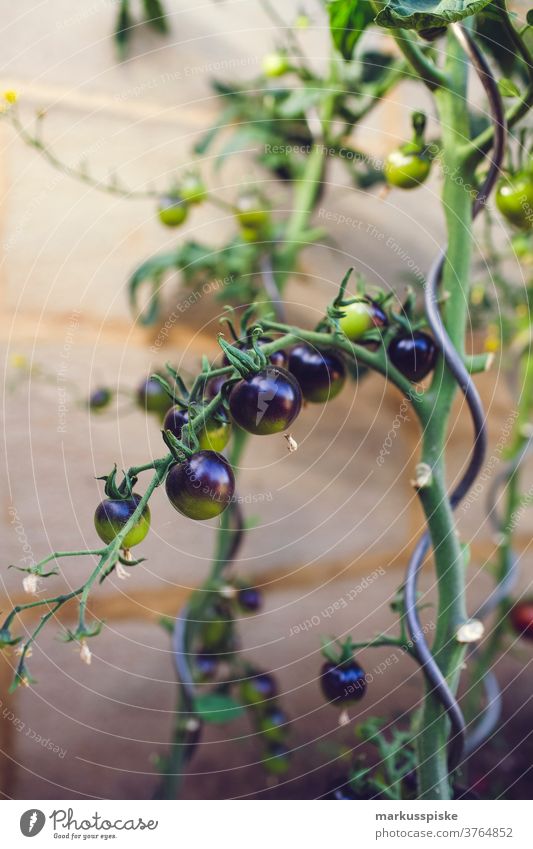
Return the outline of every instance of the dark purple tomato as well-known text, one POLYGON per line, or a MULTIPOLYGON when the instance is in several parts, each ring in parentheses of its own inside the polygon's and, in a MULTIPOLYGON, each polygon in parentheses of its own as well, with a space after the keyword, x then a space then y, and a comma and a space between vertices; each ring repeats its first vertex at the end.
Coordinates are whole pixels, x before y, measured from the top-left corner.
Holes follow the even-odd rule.
POLYGON ((253 613, 258 611, 262 605, 262 597, 260 592, 257 588, 251 587, 241 587, 237 593, 237 602, 239 607, 244 611, 248 613, 253 613))
POLYGON ((262 736, 267 740, 274 743, 280 743, 285 739, 288 729, 288 717, 278 706, 274 706, 267 708, 266 712, 258 720, 257 727, 262 736))
MULTIPOLYGON (((111 543, 123 528, 135 511, 141 498, 139 494, 133 494, 129 499, 104 499, 97 507, 94 516, 94 524, 100 538, 107 544, 111 543)), ((136 522, 123 539, 122 544, 123 548, 128 549, 140 543, 146 536, 150 527, 150 511, 147 504, 136 522)))
POLYGON ((241 380, 233 386, 229 396, 229 408, 234 421, 245 430, 256 435, 269 435, 279 433, 288 429, 300 411, 302 403, 302 393, 296 378, 283 368, 269 366, 261 372, 241 380))
POLYGON ((277 691, 276 683, 274 677, 268 673, 256 673, 241 681, 240 688, 243 703, 247 705, 259 705, 276 697, 277 691))
POLYGON ((412 382, 419 382, 429 374, 435 367, 438 351, 437 347, 432 337, 421 331, 415 331, 411 334, 396 337, 389 343, 388 354, 393 365, 407 378, 412 382))
POLYGON ((195 661, 195 665, 198 676, 202 681, 208 681, 213 680, 216 674, 219 660, 217 655, 206 651, 202 651, 196 655, 195 661))
POLYGON ((202 450, 193 455, 188 459, 171 467, 165 482, 167 496, 175 509, 191 519, 200 520, 213 518, 224 511, 233 497, 235 486, 233 470, 227 460, 220 454, 214 451, 202 450))
POLYGON ((314 403, 323 403, 336 397, 344 386, 346 375, 346 368, 342 359, 335 353, 331 351, 321 351, 304 344, 301 344, 292 349, 289 355, 289 370, 296 378, 300 386, 304 398, 308 401, 314 403))
POLYGON ((510 611, 509 616, 512 625, 516 633, 527 639, 533 639, 533 599, 526 599, 515 604, 510 611))
POLYGON ((263 758, 262 764, 264 769, 272 775, 283 775, 289 770, 290 764, 290 750, 282 743, 273 743, 268 749, 263 758))
POLYGON ((321 686, 324 696, 328 701, 342 704, 360 700, 364 695, 366 688, 365 672, 357 662, 353 659, 338 665, 328 660, 321 669, 321 686))
MULTIPOLYGON (((231 426, 229 421, 223 421, 217 418, 211 418, 201 428, 196 434, 200 449, 220 452, 227 446, 231 432, 231 426)), ((166 413, 163 424, 163 430, 169 430, 177 439, 181 439, 182 431, 183 426, 188 422, 188 412, 176 404, 166 413)))
POLYGON ((91 411, 99 412, 107 407, 111 401, 113 396, 111 390, 105 387, 101 387, 93 391, 90 395, 88 405, 91 411))
POLYGON ((159 382, 151 377, 149 377, 140 384, 137 390, 137 402, 140 407, 147 412, 155 413, 162 417, 172 405, 172 401, 159 382))

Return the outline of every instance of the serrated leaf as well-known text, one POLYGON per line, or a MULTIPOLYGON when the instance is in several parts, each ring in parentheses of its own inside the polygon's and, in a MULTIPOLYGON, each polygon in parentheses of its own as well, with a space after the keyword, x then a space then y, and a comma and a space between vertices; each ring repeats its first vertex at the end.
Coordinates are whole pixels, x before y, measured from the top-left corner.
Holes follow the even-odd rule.
POLYGON ((226 694, 213 692, 197 696, 194 703, 194 710, 205 723, 222 724, 235 720, 244 713, 244 708, 232 698, 226 694))
POLYGON ((500 94, 504 97, 516 97, 520 96, 520 91, 516 85, 513 81, 507 78, 503 78, 498 81, 498 87, 500 94))
POLYGON ((459 21, 478 12, 490 3, 490 0, 388 0, 387 5, 377 14, 376 23, 384 27, 395 28, 413 29, 417 32, 441 28, 453 22, 459 21))
POLYGON ((327 6, 331 35, 336 48, 347 62, 351 59, 356 45, 367 26, 373 21, 375 13, 369 0, 331 0, 327 6))

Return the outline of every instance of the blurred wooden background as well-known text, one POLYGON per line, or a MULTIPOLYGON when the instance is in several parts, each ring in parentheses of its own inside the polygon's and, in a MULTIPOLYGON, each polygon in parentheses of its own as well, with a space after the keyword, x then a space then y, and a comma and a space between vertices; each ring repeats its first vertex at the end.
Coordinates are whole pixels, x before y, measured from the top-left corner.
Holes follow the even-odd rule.
MULTIPOLYGON (((115 461, 123 468, 162 451, 157 424, 137 414, 89 418, 78 400, 106 381, 128 389, 167 359, 195 369, 202 351, 213 352, 220 304, 198 302, 175 328, 169 346, 156 358, 149 352, 150 334, 131 325, 126 296, 127 275, 142 259, 189 236, 221 242, 232 225, 226 215, 209 207, 194 211, 183 230, 171 232, 158 225, 152 203, 115 199, 57 174, 0 122, 0 332, 5 361, 3 532, 0 609, 4 611, 22 599, 21 572, 4 568, 28 554, 37 560, 50 551, 94 545, 92 515, 103 490, 93 477, 108 472, 115 461), (32 367, 29 376, 13 365, 23 355, 32 367)), ((401 398, 375 375, 346 390, 329 408, 306 408, 295 429, 300 451, 289 457, 282 438, 252 442, 243 462, 240 489, 247 515, 259 517, 243 549, 238 573, 251 576, 265 591, 265 612, 242 624, 246 656, 276 671, 293 721, 297 747, 293 780, 321 784, 314 770, 337 770, 338 743, 356 744, 352 734, 337 732, 335 711, 323 705, 316 682, 320 633, 366 635, 391 624, 389 605, 422 522, 410 483, 417 460, 419 434, 412 420, 396 425, 401 398), (377 569, 385 572, 331 616, 323 614, 377 569), (321 625, 291 637, 293 627, 317 615, 321 625), (392 432, 384 464, 376 462, 392 432)), ((199 526, 178 516, 158 492, 154 500, 152 532, 142 548, 147 558, 126 583, 111 579, 93 595, 90 611, 108 624, 93 645, 93 665, 83 666, 73 647, 57 641, 58 627, 48 628, 35 650, 31 666, 39 685, 10 697, 6 693, 14 657, 0 657, 0 791, 15 798, 147 797, 156 785, 153 753, 163 754, 170 736, 175 685, 168 637, 156 623, 161 614, 173 615, 206 573, 215 525, 199 526)), ((40 6, 21 0, 10 21, 4 21, 2 88, 19 90, 21 116, 29 123, 36 109, 46 109, 45 133, 49 145, 70 165, 87 158, 93 173, 105 179, 113 169, 129 187, 164 186, 176 171, 189 165, 192 141, 216 117, 217 103, 208 86, 211 77, 251 76, 278 36, 257 2, 208 3, 194 8, 178 0, 166 0, 173 32, 163 40, 143 29, 134 37, 128 61, 117 63, 110 36, 117 4, 63 0, 40 6)), ((291 312, 309 323, 324 310, 346 268, 354 264, 371 282, 401 290, 413 264, 425 271, 444 234, 433 181, 411 194, 362 194, 346 186, 342 170, 333 168, 322 207, 374 226, 363 232, 351 224, 332 227, 335 246, 310 248, 287 294, 291 312)), ((187 793, 197 797, 264 792, 264 780, 254 767, 258 754, 249 730, 209 731, 187 793)), ((358 143, 382 155, 408 134, 413 89, 404 84, 359 132, 358 143)), ((380 675, 361 711, 381 712, 412 706, 420 695, 419 675, 401 659, 380 675)), ((460 517, 461 534, 474 545, 470 580, 473 601, 487 587, 482 569, 493 546, 483 513, 484 491, 460 517)), ((489 415, 491 450, 498 460, 512 405, 497 365, 479 380, 489 415)), ((450 437, 450 480, 459 473, 470 446, 470 424, 460 403, 450 437)), ((326 61, 327 31, 314 4, 304 44, 318 66, 326 61)), ((217 192, 231 200, 243 176, 264 174, 238 160, 214 176, 217 192)), ((52 589, 78 584, 90 563, 81 558, 61 562, 60 575, 48 583, 52 589)), ((271 187, 275 210, 287 210, 287 193, 276 184, 271 187)), ((532 530, 525 519, 522 541, 526 563, 532 530)), ((276 4, 288 21, 302 4, 276 4)), ((368 668, 378 668, 384 654, 364 654, 368 668)), ((428 594, 433 590, 430 570, 425 578, 428 594)))

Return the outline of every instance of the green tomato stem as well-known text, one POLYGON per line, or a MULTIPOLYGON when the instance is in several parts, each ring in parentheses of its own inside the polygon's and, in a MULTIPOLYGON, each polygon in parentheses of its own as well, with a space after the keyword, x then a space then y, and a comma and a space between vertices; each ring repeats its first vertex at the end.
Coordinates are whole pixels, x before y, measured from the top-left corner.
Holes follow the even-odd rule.
MULTIPOLYGON (((445 448, 451 407, 458 388, 455 378, 441 359, 435 372, 426 401, 434 406, 432 413, 424 423, 422 459, 433 471, 430 485, 420 489, 419 494, 431 537, 438 589, 438 607, 436 628, 432 652, 452 691, 456 692, 465 649, 455 638, 456 629, 466 620, 464 565, 461 548, 449 500, 445 472, 445 448)), ((443 291, 447 293, 444 318, 445 327, 456 349, 463 355, 470 279, 472 203, 464 185, 472 184, 473 173, 458 156, 458 148, 469 135, 469 121, 466 97, 467 67, 462 50, 452 33, 447 36, 446 69, 450 85, 436 90, 435 94, 443 137, 443 157, 445 174, 442 200, 448 232, 448 245, 442 283, 443 291)), ((417 741, 419 794, 421 799, 449 799, 451 792, 447 762, 449 722, 439 700, 427 686, 417 741)))

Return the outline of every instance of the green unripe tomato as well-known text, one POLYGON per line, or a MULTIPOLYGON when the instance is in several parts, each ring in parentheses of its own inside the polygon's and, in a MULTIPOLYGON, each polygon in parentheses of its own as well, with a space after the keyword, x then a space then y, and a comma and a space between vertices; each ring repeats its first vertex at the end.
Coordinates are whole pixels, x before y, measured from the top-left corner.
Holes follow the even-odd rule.
POLYGON ((161 222, 168 227, 177 227, 184 223, 187 217, 188 211, 188 207, 186 202, 180 195, 171 195, 161 199, 158 208, 158 215, 161 222))
POLYGON ((257 726, 262 736, 271 743, 282 743, 286 738, 289 724, 288 719, 284 712, 275 705, 268 709, 264 715, 258 717, 257 726))
POLYGON ((206 199, 208 194, 206 186, 198 175, 192 173, 186 175, 181 182, 179 191, 181 199, 187 204, 200 204, 206 199))
POLYGON ((252 243, 256 242, 260 239, 261 235, 260 231, 253 227, 240 227, 239 231, 242 241, 248 243, 252 243))
POLYGON ((384 173, 387 183, 391 186, 406 189, 414 189, 427 179, 431 169, 431 160, 417 147, 407 145, 390 153, 385 160, 384 173))
POLYGON ((172 405, 172 401, 158 381, 150 377, 143 381, 137 389, 137 403, 140 408, 146 412, 151 413, 155 413, 162 418, 172 405))
POLYGON ((282 76, 290 70, 290 64, 286 55, 281 52, 274 52, 265 55, 262 61, 262 70, 265 76, 270 78, 274 78, 282 76))
POLYGON ((274 743, 264 755, 262 762, 262 766, 267 772, 273 775, 283 775, 290 769, 290 753, 286 746, 282 743, 274 743))
POLYGON ((508 178, 504 178, 499 182, 496 193, 496 205, 503 216, 514 225, 521 229, 533 229, 533 179, 528 173, 520 173, 508 178))
MULTIPOLYGON (((141 499, 141 495, 133 494, 129 499, 104 499, 95 510, 94 521, 96 530, 101 539, 107 544, 111 543, 121 531, 136 509, 141 499)), ((127 533, 122 543, 123 548, 128 549, 138 545, 146 536, 150 527, 150 511, 147 504, 143 510, 141 515, 134 525, 127 533)))
POLYGON ((372 305, 364 301, 355 301, 341 308, 344 312, 344 316, 339 319, 339 325, 341 329, 350 341, 358 341, 373 325, 373 312, 372 305))
POLYGON ((268 224, 270 216, 269 210, 262 205, 260 199, 253 193, 248 195, 242 195, 237 201, 235 214, 241 228, 254 230, 256 234, 256 238, 260 231, 268 224))

